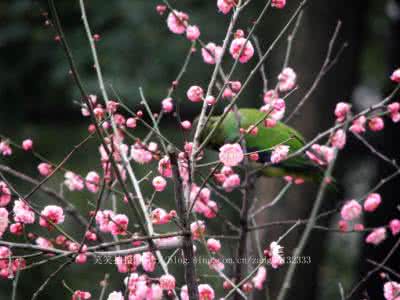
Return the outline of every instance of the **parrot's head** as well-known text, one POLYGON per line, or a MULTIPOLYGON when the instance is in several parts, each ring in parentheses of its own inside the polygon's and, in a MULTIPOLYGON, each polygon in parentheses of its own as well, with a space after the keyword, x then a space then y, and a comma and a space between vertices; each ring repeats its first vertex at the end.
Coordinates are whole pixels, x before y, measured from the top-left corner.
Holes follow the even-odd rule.
MULTIPOLYGON (((207 147, 210 148, 217 150, 222 146, 224 145, 224 135, 220 133, 222 133, 221 126, 216 130, 215 130, 211 138, 208 140, 207 147)), ((219 116, 214 116, 209 119, 206 125, 203 129, 200 135, 200 144, 202 143, 215 127, 219 119, 219 116)), ((192 131, 192 135, 194 136, 199 120, 198 116, 193 122, 192 131)))

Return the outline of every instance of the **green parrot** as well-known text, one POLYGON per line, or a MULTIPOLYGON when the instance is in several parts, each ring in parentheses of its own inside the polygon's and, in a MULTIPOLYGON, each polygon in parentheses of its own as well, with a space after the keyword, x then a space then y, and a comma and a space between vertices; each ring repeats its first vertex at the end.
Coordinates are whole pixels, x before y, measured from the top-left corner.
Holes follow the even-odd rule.
MULTIPOLYGON (((312 181, 318 183, 322 180, 324 171, 304 156, 298 156, 285 160, 280 163, 269 166, 261 169, 262 164, 270 161, 271 152, 276 145, 283 144, 289 146, 289 154, 298 150, 305 145, 305 141, 302 135, 292 128, 278 121, 276 126, 271 128, 265 127, 263 123, 258 125, 258 131, 257 135, 246 134, 245 137, 247 152, 251 152, 260 151, 258 161, 253 164, 255 168, 260 168, 260 175, 270 177, 276 177, 291 176, 295 178, 300 178, 306 181, 312 181), (261 150, 268 149, 264 151, 261 150)), ((239 139, 239 128, 237 112, 229 112, 225 119, 208 142, 207 147, 218 151, 220 147, 227 143, 236 143, 239 139)), ((248 128, 256 123, 263 118, 266 114, 256 109, 248 108, 243 108, 238 110, 240 117, 240 128, 248 128)), ((220 116, 213 116, 208 122, 201 135, 200 140, 204 140, 205 138, 215 126, 220 116)))

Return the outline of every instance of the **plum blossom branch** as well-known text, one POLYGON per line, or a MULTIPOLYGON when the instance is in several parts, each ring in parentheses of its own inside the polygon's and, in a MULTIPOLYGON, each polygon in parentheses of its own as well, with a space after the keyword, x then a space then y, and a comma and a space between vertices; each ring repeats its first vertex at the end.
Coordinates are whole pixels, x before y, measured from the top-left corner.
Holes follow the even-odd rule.
MULTIPOLYGON (((58 193, 50 188, 43 185, 40 185, 40 190, 54 199, 61 204, 66 208, 66 212, 70 214, 80 224, 84 227, 87 226, 88 222, 73 205, 58 193)), ((38 187, 40 182, 31 177, 12 168, 8 166, 0 164, 0 171, 7 173, 26 182, 30 183, 38 187)))
MULTIPOLYGON (((340 21, 337 24, 337 25, 330 41, 329 44, 326 57, 324 62, 321 68, 312 85, 304 97, 303 97, 295 108, 287 118, 285 122, 288 123, 297 113, 302 107, 316 89, 318 87, 319 83, 326 74, 327 72, 330 68, 332 60, 332 51, 340 31, 342 24, 340 21)), ((340 54, 341 52, 342 51, 337 52, 340 54)))
MULTIPOLYGON (((302 154, 314 144, 323 138, 330 136, 334 132, 339 129, 343 128, 346 125, 343 123, 339 123, 328 129, 316 135, 312 140, 296 151, 288 155, 285 159, 286 160, 293 158, 302 154)), ((400 89, 400 84, 398 84, 388 96, 378 103, 360 112, 347 120, 351 122, 376 110, 384 108, 386 104, 394 98, 400 89)), ((253 171, 255 173, 259 172, 267 167, 271 166, 271 163, 267 162, 262 167, 258 168, 253 171)))
POLYGON ((263 64, 269 55, 275 47, 275 46, 296 18, 306 4, 308 0, 303 0, 300 4, 287 23, 275 39, 259 61, 256 65, 252 70, 243 84, 240 90, 227 106, 224 113, 222 114, 213 128, 210 132, 204 139, 202 143, 197 150, 197 154, 207 145, 209 141, 219 127, 225 119, 230 111, 236 103, 239 98, 254 76, 255 74, 263 64))
MULTIPOLYGON (((99 86, 103 96, 106 106, 108 104, 109 100, 105 87, 102 73, 97 54, 97 51, 94 43, 93 36, 90 29, 83 0, 80 0, 79 2, 82 15, 82 19, 90 46, 93 58, 98 79, 99 86)), ((140 208, 146 221, 146 225, 142 227, 144 228, 146 233, 147 231, 151 236, 154 232, 153 226, 147 211, 141 190, 135 175, 125 153, 121 150, 123 164, 127 171, 134 188, 139 201, 140 208)), ((160 252, 156 251, 156 255, 164 272, 168 275, 168 268, 160 252)), ((115 135, 119 135, 118 134, 115 122, 113 118, 111 118, 111 124, 115 135)), ((134 205, 132 199, 130 198, 129 200, 133 207, 134 205)), ((152 245, 152 241, 150 241, 150 245, 152 245)), ((122 143, 120 140, 120 144, 122 143)))
POLYGON ((51 273, 43 283, 36 291, 33 295, 31 299, 32 300, 33 300, 37 299, 39 295, 45 288, 50 282, 50 281, 66 268, 66 267, 72 263, 72 262, 73 261, 69 260, 60 265, 56 270, 51 273))
POLYGON ((379 151, 372 145, 363 137, 359 134, 357 133, 353 133, 354 136, 359 140, 360 140, 362 144, 370 150, 372 154, 376 156, 386 162, 392 166, 397 169, 399 168, 397 161, 388 157, 379 151))
POLYGON ((389 252, 379 264, 365 275, 347 294, 345 299, 351 299, 351 298, 354 294, 371 276, 377 272, 383 267, 396 251, 400 246, 400 237, 395 244, 389 252))
MULTIPOLYGON (((314 204, 310 215, 309 220, 303 233, 298 244, 295 249, 293 256, 296 257, 300 256, 310 236, 312 229, 315 225, 318 212, 322 204, 325 194, 326 189, 328 185, 326 179, 331 177, 337 156, 338 150, 335 150, 334 158, 333 158, 324 174, 323 179, 321 184, 314 204)), ((284 300, 286 296, 287 292, 290 287, 296 268, 296 264, 291 264, 286 274, 283 282, 282 287, 278 295, 277 300, 284 300)))

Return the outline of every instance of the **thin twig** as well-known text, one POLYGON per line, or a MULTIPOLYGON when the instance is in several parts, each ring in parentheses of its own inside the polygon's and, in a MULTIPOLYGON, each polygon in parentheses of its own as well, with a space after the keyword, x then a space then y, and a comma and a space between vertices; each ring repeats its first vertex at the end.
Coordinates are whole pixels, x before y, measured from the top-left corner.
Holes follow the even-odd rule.
POLYGON ((307 93, 306 94, 300 101, 298 104, 288 117, 286 118, 285 123, 289 122, 298 112, 303 106, 313 93, 315 91, 323 77, 326 75, 329 66, 330 66, 333 48, 337 39, 342 24, 340 20, 337 24, 337 25, 330 41, 329 44, 326 57, 324 62, 318 74, 307 93))
POLYGON ((32 300, 36 300, 39 295, 45 288, 55 276, 59 273, 70 264, 73 262, 70 260, 65 262, 61 265, 52 273, 49 276, 43 283, 36 291, 33 295, 31 299, 32 300))

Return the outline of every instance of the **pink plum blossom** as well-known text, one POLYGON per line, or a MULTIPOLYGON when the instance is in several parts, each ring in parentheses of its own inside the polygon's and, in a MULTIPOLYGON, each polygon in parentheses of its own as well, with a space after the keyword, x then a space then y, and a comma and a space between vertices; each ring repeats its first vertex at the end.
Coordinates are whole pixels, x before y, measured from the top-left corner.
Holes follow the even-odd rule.
POLYGON ((33 146, 33 141, 30 139, 25 139, 22 143, 22 147, 24 151, 28 151, 32 150, 33 146))
POLYGON ((192 189, 190 195, 190 200, 192 204, 195 201, 193 208, 194 211, 200 214, 202 214, 207 218, 211 218, 215 217, 215 213, 219 210, 215 202, 210 199, 210 195, 211 193, 209 189, 207 188, 200 189, 198 186, 194 185, 193 184, 192 189), (194 198, 197 197, 196 199, 194 198))
POLYGON ((158 177, 153 178, 152 183, 154 189, 158 192, 162 192, 165 188, 167 184, 166 180, 162 177, 160 176, 156 176, 158 177))
POLYGON ((343 206, 340 213, 341 213, 341 217, 346 221, 350 221, 355 219, 359 217, 361 214, 362 210, 362 206, 355 200, 350 200, 343 206))
POLYGON ((188 89, 187 94, 187 98, 192 102, 199 102, 203 100, 204 93, 203 89, 199 86, 192 86, 188 89))
POLYGON ((394 219, 390 221, 389 226, 390 229, 392 233, 392 235, 397 235, 400 231, 400 220, 398 219, 394 219))
POLYGON ((20 199, 14 202, 13 212, 14 216, 14 221, 17 222, 25 224, 33 224, 35 220, 35 214, 33 210, 29 207, 27 203, 20 199))
POLYGON ((5 208, 1 207, 0 210, 0 238, 1 238, 6 230, 7 230, 9 222, 8 216, 9 214, 7 210, 5 208))
POLYGON ((45 227, 49 227, 49 229, 52 225, 49 222, 56 224, 60 224, 64 222, 64 213, 62 208, 58 206, 54 205, 48 205, 42 210, 40 220, 39 222, 40 226, 45 227))
POLYGON ((332 146, 337 148, 339 149, 343 149, 346 143, 346 134, 344 130, 343 129, 339 129, 333 134, 330 140, 332 146))
POLYGON ((225 99, 230 100, 235 94, 232 90, 232 89, 228 87, 226 88, 225 88, 222 96, 224 100, 225 99))
POLYGON ((235 33, 234 34, 234 38, 240 38, 245 36, 245 34, 243 30, 241 29, 237 29, 235 33))
POLYGON ((271 155, 271 162, 274 164, 276 164, 280 162, 286 158, 289 152, 289 146, 285 145, 278 145, 280 146, 275 147, 271 155))
POLYGON ((346 221, 342 219, 338 221, 338 230, 341 232, 347 232, 349 230, 349 226, 350 226, 349 222, 346 221))
POLYGON ((87 106, 84 104, 83 106, 82 104, 81 111, 82 116, 87 117, 89 117, 91 115, 89 110, 87 106))
POLYGON ((175 289, 176 283, 175 277, 169 274, 165 274, 160 277, 160 287, 165 290, 171 290, 175 289))
POLYGON ((38 165, 38 169, 39 173, 43 176, 47 176, 46 177, 50 175, 53 171, 53 169, 51 165, 47 163, 41 163, 38 165))
POLYGON ((311 160, 320 165, 326 165, 330 163, 333 159, 335 155, 334 148, 322 145, 322 146, 318 144, 314 144, 311 146, 311 150, 307 151, 306 150, 306 154, 311 160))
POLYGON ((223 183, 223 187, 226 192, 230 192, 234 190, 233 189, 239 186, 240 186, 241 181, 239 175, 237 174, 234 174, 230 175, 225 179, 223 183))
POLYGON ((85 237, 86 239, 90 241, 95 241, 97 240, 97 236, 96 233, 92 232, 88 230, 87 232, 86 230, 85 237))
POLYGON ((263 289, 263 285, 266 279, 267 275, 267 271, 265 267, 263 266, 261 266, 258 270, 256 274, 252 279, 253 284, 256 289, 261 290, 263 289))
POLYGON ((348 103, 342 102, 338 102, 340 103, 337 103, 334 114, 335 114, 338 123, 339 122, 343 122, 346 118, 351 109, 351 105, 348 103))
POLYGON ((173 99, 169 97, 170 98, 167 98, 163 99, 161 103, 162 109, 165 113, 169 113, 173 111, 174 108, 173 99))
POLYGON ((172 167, 168 156, 165 156, 159 161, 158 166, 158 172, 163 176, 168 178, 172 177, 172 167))
POLYGON ((119 103, 115 101, 109 100, 106 105, 108 112, 112 113, 112 114, 116 112, 118 108, 119 104, 119 103))
POLYGON ((204 235, 206 228, 204 222, 204 221, 199 220, 199 221, 191 223, 190 225, 190 229, 193 236, 193 239, 198 239, 203 235, 204 235))
POLYGON ((288 67, 287 67, 279 74, 278 78, 279 84, 278 82, 278 87, 281 92, 286 92, 293 89, 296 85, 296 82, 297 76, 293 69, 288 67))
POLYGON ((241 63, 245 63, 247 62, 253 57, 254 53, 254 48, 251 42, 245 38, 241 37, 242 38, 235 38, 232 42, 229 50, 232 57, 236 60, 238 59, 241 63))
POLYGON ((192 123, 190 121, 186 120, 182 121, 181 124, 182 128, 186 130, 190 130, 192 127, 192 123))
POLYGON ((37 245, 43 248, 50 249, 54 248, 53 244, 49 240, 42 237, 38 237, 35 241, 37 245))
POLYGON ((178 34, 182 34, 186 31, 187 23, 188 19, 189 21, 189 16, 185 13, 178 11, 174 10, 174 11, 169 13, 167 20, 167 25, 169 29, 172 33, 178 34))
POLYGON ((270 245, 269 249, 268 254, 269 261, 272 267, 272 268, 276 269, 283 265, 284 264, 283 253, 283 247, 281 246, 276 242, 272 242, 270 245))
POLYGON ((159 15, 163 15, 166 11, 167 10, 167 6, 163 4, 160 4, 156 6, 156 10, 159 15))
POLYGON ((131 147, 131 156, 134 161, 140 164, 145 164, 150 163, 153 157, 151 152, 145 149, 141 146, 137 144, 136 144, 131 147))
POLYGON ((142 258, 141 254, 136 254, 132 255, 128 255, 123 257, 120 256, 115 258, 115 262, 117 266, 118 272, 122 273, 126 273, 136 271, 137 267, 142 264, 141 263, 142 258))
POLYGON ((155 270, 156 264, 156 257, 150 252, 144 252, 142 255, 142 265, 143 269, 147 272, 152 272, 155 270))
POLYGON ((365 130, 365 125, 367 120, 365 116, 361 116, 356 119, 355 119, 349 129, 351 132, 361 134, 359 133, 364 133, 366 129, 365 130))
POLYGON ((148 145, 148 150, 151 152, 156 152, 158 149, 158 144, 154 142, 150 142, 148 145))
POLYGON ((215 104, 216 102, 216 98, 214 96, 210 95, 206 97, 205 97, 204 101, 209 105, 211 106, 215 104))
POLYGON ((265 104, 269 104, 273 102, 275 100, 279 98, 279 95, 277 91, 275 90, 268 90, 268 91, 264 93, 263 100, 265 104))
POLYGON ((213 258, 210 259, 208 265, 210 269, 215 271, 218 272, 224 270, 225 267, 223 263, 218 259, 213 257, 213 258))
POLYGON ((222 47, 218 46, 214 43, 208 43, 205 48, 202 48, 202 51, 201 51, 204 62, 208 64, 214 64, 221 59, 222 53, 222 47))
POLYGON ((84 300, 91 299, 91 294, 89 292, 85 291, 82 291, 78 290, 74 292, 72 296, 72 300, 84 300))
POLYGON ((219 149, 219 158, 222 163, 226 166, 233 167, 238 165, 244 158, 244 154, 241 146, 237 143, 234 144, 226 144, 219 149))
POLYGON ((279 9, 283 9, 286 5, 286 0, 272 0, 271 6, 276 8, 279 9))
POLYGON ((382 118, 378 117, 373 117, 368 123, 368 127, 369 125, 370 130, 375 131, 375 132, 380 131, 384 129, 384 122, 382 118))
POLYGON ((384 296, 386 300, 400 300, 400 283, 393 281, 389 281, 384 284, 384 296))
POLYGON ((257 136, 259 131, 258 127, 257 127, 253 125, 252 125, 246 130, 246 134, 247 133, 253 136, 257 136))
POLYGON ((84 189, 84 180, 78 175, 70 171, 67 171, 64 176, 65 178, 64 184, 65 184, 70 191, 80 191, 84 189))
POLYGON ((164 209, 160 208, 155 208, 151 213, 151 217, 153 225, 154 224, 161 225, 166 224, 170 222, 172 218, 170 214, 165 211, 164 209))
POLYGON ((11 200, 11 192, 9 188, 5 182, 1 181, 0 182, 0 206, 3 207, 8 205, 8 204, 11 200))
POLYGON ((12 149, 8 141, 0 141, 0 154, 2 154, 4 156, 8 156, 12 155, 12 149))
POLYGON ((130 276, 125 279, 126 284, 129 292, 129 299, 147 299, 146 296, 148 295, 149 291, 149 287, 147 284, 147 277, 144 275, 139 276, 137 273, 132 273, 130 276))
POLYGON ((21 223, 15 223, 10 225, 10 229, 9 229, 11 234, 18 235, 22 235, 23 233, 24 225, 21 223))
POLYGON ((366 237, 365 241, 370 244, 377 245, 384 241, 386 238, 386 228, 382 227, 375 229, 366 237))
POLYGON ((363 224, 358 223, 353 225, 355 226, 353 227, 355 231, 363 231, 365 228, 363 224))
POLYGON ((118 292, 114 291, 115 292, 110 293, 107 299, 108 300, 124 300, 124 296, 123 296, 122 292, 118 292))
POLYGON ((95 116, 98 120, 100 120, 104 118, 105 112, 104 108, 99 105, 98 107, 97 105, 97 107, 93 109, 93 112, 95 116))
POLYGON ((220 241, 212 238, 211 238, 207 240, 207 246, 208 250, 215 253, 220 251, 221 247, 221 245, 220 241))
POLYGON ((110 225, 112 221, 110 220, 114 217, 114 213, 110 210, 105 210, 101 211, 102 210, 98 211, 95 217, 96 222, 99 226, 100 231, 104 232, 106 233, 111 231, 110 225))
POLYGON ((188 40, 193 41, 197 40, 200 36, 200 31, 198 27, 199 26, 192 25, 190 26, 188 26, 186 30, 186 36, 188 40))
POLYGON ((210 285, 206 284, 199 284, 198 287, 199 296, 199 300, 212 300, 215 298, 215 294, 213 289, 210 285))
POLYGON ((240 91, 242 87, 242 83, 239 81, 232 81, 230 82, 230 86, 232 90, 232 91, 236 93, 240 91))
POLYGON ((397 83, 400 83, 400 68, 398 69, 396 69, 392 74, 390 78, 391 78, 391 80, 397 83))
POLYGON ((382 202, 380 194, 376 193, 372 193, 370 194, 369 194, 364 203, 364 210, 368 212, 372 212, 376 210, 381 203, 382 202))
POLYGON ((132 129, 137 127, 137 122, 135 118, 128 118, 126 121, 126 125, 128 128, 132 128, 132 129))
POLYGON ((79 253, 75 258, 75 263, 80 264, 85 264, 87 261, 87 255, 84 253, 79 253))
POLYGON ((388 105, 388 110, 391 116, 392 121, 395 123, 399 122, 400 120, 400 104, 399 102, 395 102, 388 105))
POLYGON ((224 14, 228 14, 236 4, 236 0, 217 0, 217 6, 220 12, 222 12, 224 14))
POLYGON ((86 189, 92 193, 97 193, 99 189, 100 185, 100 177, 98 173, 94 171, 90 171, 87 175, 85 179, 86 189))
POLYGON ((147 292, 146 299, 153 300, 161 300, 163 296, 163 291, 159 284, 151 284, 147 292))
POLYGON ((264 121, 268 121, 271 120, 275 123, 271 124, 265 124, 267 128, 268 127, 273 127, 276 125, 276 121, 277 121, 281 120, 284 116, 286 108, 286 104, 284 100, 280 98, 264 98, 264 100, 268 100, 270 102, 268 102, 263 106, 259 110, 264 113, 269 117, 264 121))
POLYGON ((229 176, 234 174, 234 171, 231 167, 227 166, 223 166, 221 169, 221 173, 225 175, 225 176, 229 176))
POLYGON ((112 235, 125 235, 128 226, 129 220, 127 216, 123 214, 117 214, 111 218, 111 223, 110 221, 109 226, 112 235))

